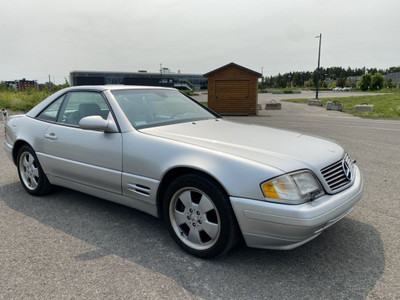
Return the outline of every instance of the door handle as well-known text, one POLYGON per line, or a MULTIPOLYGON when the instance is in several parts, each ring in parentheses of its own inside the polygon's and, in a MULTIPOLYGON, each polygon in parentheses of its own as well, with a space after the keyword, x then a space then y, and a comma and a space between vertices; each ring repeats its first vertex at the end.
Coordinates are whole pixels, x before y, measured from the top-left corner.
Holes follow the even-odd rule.
POLYGON ((46 139, 51 140, 56 140, 59 138, 53 133, 47 134, 47 133, 44 135, 46 139))

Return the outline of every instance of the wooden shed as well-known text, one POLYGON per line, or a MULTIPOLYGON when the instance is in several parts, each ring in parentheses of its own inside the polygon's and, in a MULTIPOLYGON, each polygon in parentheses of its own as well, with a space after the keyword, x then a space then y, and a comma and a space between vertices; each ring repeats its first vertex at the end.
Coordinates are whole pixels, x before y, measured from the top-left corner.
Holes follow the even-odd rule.
POLYGON ((241 115, 257 115, 258 87, 258 80, 262 75, 259 73, 236 64, 232 62, 232 63, 226 65, 202 75, 208 79, 208 107, 216 112, 220 114, 241 115))

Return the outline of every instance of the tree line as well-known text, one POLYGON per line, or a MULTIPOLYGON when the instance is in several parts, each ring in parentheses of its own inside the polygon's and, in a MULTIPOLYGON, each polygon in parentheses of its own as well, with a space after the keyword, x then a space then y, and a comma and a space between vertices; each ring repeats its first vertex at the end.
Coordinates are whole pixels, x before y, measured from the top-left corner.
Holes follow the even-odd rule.
MULTIPOLYGON (((331 67, 327 68, 321 67, 319 73, 319 87, 325 88, 344 87, 357 87, 361 89, 367 88, 368 89, 375 89, 378 87, 383 88, 384 86, 393 87, 393 81, 384 82, 383 75, 400 72, 400 66, 398 67, 391 67, 387 69, 367 68, 355 68, 331 67), (361 76, 361 81, 357 82, 348 79, 353 76, 361 76), (368 74, 368 77, 363 76, 368 74), (360 83, 364 80, 364 83, 360 83)), ((291 72, 263 78, 263 88, 307 87, 311 88, 316 86, 317 73, 317 69, 312 72, 310 71, 291 72)))

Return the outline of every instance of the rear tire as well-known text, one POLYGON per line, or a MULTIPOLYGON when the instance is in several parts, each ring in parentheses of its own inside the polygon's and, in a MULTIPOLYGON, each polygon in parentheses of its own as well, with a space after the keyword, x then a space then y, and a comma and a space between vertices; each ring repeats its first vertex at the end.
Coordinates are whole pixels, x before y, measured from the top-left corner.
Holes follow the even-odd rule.
POLYGON ((46 194, 50 191, 51 186, 48 180, 41 167, 37 157, 33 149, 29 146, 25 145, 20 148, 18 152, 17 159, 17 165, 19 178, 22 185, 27 192, 32 195, 38 196, 46 194))
POLYGON ((219 185, 209 178, 194 173, 180 176, 172 182, 166 191, 163 204, 163 216, 167 227, 172 237, 179 246, 187 252, 193 255, 204 258, 209 258, 224 254, 234 246, 238 240, 239 233, 237 222, 230 204, 229 199, 225 192, 219 185))

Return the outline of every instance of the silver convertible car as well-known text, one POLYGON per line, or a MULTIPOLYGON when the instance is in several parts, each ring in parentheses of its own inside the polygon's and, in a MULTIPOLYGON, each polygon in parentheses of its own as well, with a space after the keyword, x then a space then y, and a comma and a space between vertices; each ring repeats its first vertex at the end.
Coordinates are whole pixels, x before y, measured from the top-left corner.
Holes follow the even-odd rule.
POLYGON ((169 232, 178 245, 191 254, 206 258, 222 254, 232 248, 242 237, 249 247, 272 249, 292 249, 314 239, 324 230, 348 214, 362 195, 363 185, 362 175, 347 152, 340 146, 332 141, 292 132, 265 127, 239 124, 224 120, 218 115, 175 89, 154 87, 100 86, 64 88, 40 103, 26 114, 9 117, 6 123, 4 148, 17 167, 20 180, 25 190, 32 195, 44 195, 54 185, 62 186, 125 205, 164 219, 169 232))

